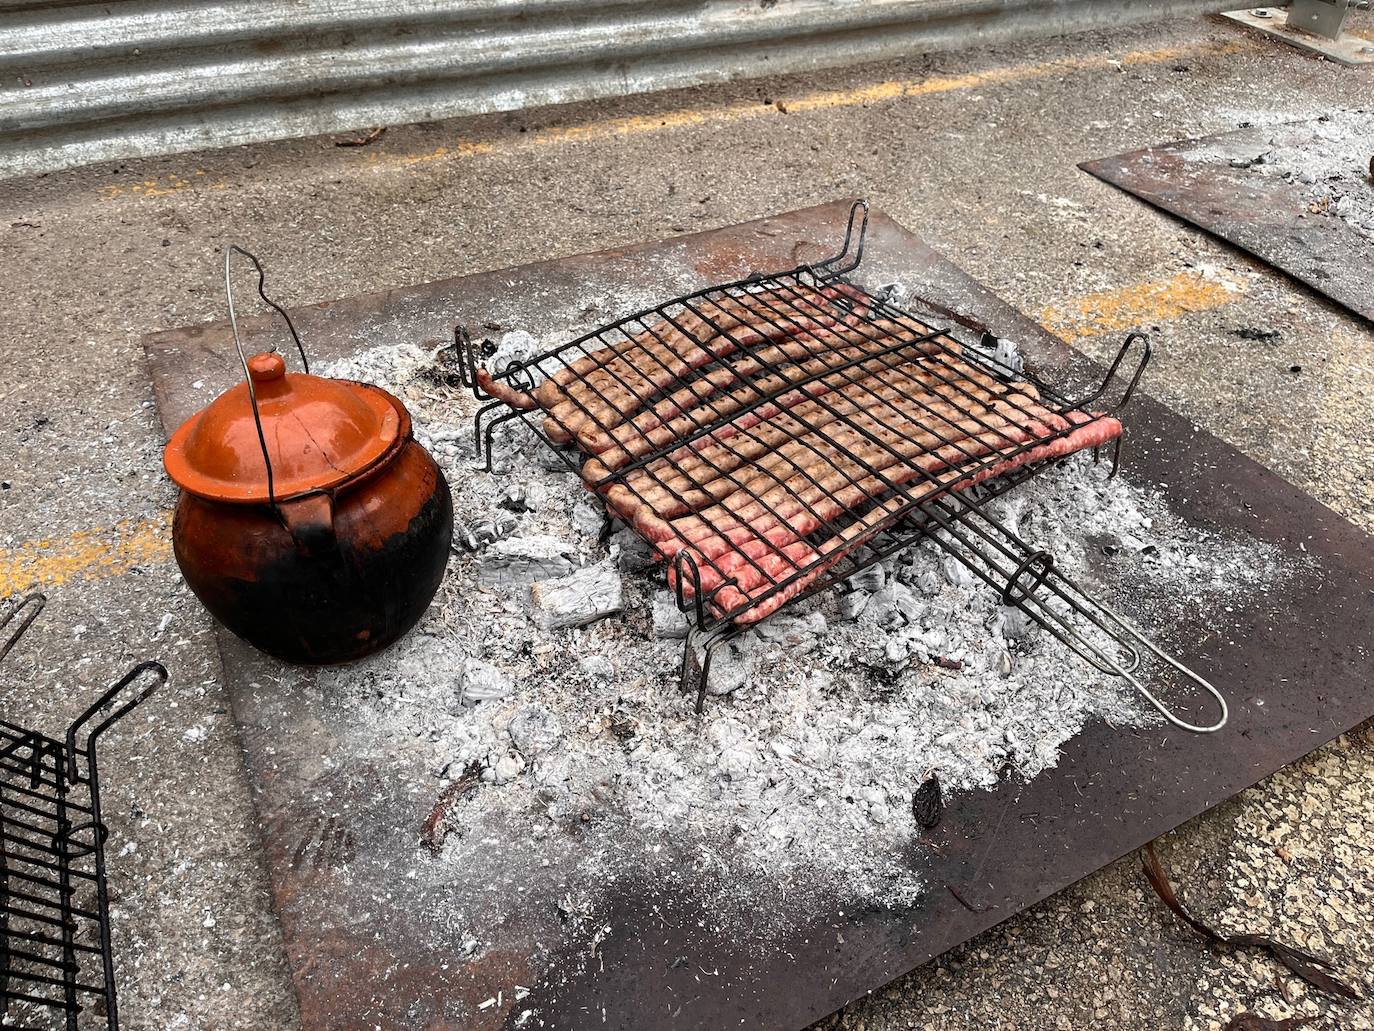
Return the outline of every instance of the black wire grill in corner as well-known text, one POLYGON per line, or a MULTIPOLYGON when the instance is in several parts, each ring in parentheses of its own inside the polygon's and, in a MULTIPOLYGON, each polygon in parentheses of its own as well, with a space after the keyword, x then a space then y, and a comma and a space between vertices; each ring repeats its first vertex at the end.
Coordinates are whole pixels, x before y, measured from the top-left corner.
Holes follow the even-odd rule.
MULTIPOLYGON (((114 723, 166 682, 167 671, 160 663, 149 661, 135 666, 107 690, 57 739, 0 717, 0 1027, 30 1029, 118 1029, 118 1019, 106 880, 106 827, 101 816, 97 740, 114 723)), ((41 594, 0 601, 0 661, 41 613, 46 601, 41 594)), ((15 683, 0 670, 1 694, 13 698, 15 683)))

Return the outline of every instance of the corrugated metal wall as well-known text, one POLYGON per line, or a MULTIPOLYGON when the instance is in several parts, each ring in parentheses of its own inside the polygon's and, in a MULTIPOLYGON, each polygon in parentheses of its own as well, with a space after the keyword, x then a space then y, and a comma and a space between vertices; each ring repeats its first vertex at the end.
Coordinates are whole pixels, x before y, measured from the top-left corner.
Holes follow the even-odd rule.
POLYGON ((0 0, 0 175, 12 176, 105 160, 472 114, 849 63, 1222 8, 1215 0, 756 0, 752 3, 666 0, 130 0, 97 4, 0 0))

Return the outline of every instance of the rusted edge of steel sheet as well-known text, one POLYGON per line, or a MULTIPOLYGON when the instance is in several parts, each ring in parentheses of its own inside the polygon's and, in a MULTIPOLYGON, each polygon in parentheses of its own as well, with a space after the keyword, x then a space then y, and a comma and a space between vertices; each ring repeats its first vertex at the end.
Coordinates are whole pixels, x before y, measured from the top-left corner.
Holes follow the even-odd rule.
MULTIPOLYGON (((473 962, 410 934, 427 899, 406 884, 379 877, 365 905, 347 906, 334 892, 331 871, 347 863, 357 878, 371 857, 412 833, 432 800, 404 792, 405 769, 366 769, 331 753, 308 698, 275 691, 272 664, 232 638, 220 637, 227 681, 261 818, 269 870, 306 1028, 514 1028, 531 1008, 547 1028, 799 1028, 1026 908, 1301 757, 1374 713, 1367 686, 1374 640, 1374 540, 1241 453, 1149 398, 1137 396, 1129 412, 1126 461, 1134 479, 1157 482, 1176 512, 1198 527, 1245 533, 1284 549, 1306 548, 1310 561, 1285 595, 1238 597, 1226 625, 1181 624, 1168 629, 1167 644, 1231 696, 1232 722, 1219 735, 1199 736, 1157 727, 1123 731, 1096 724, 1068 744, 1059 766, 1034 779, 956 796, 934 834, 910 846, 932 890, 909 911, 852 910, 798 913, 794 932, 761 948, 718 920, 682 885, 616 883, 595 962, 566 946, 514 932, 473 962), (478 1004, 515 982, 533 989, 528 997, 479 1010, 478 1004), (344 791, 358 803, 342 811, 319 800, 344 791)), ((847 200, 688 237, 303 308, 293 315, 319 359, 339 357, 381 339, 444 337, 459 314, 474 323, 567 319, 598 303, 611 283, 659 276, 665 294, 830 253, 848 215, 847 200)), ((954 308, 971 312, 1021 344, 1041 369, 1057 376, 1091 376, 1097 367, 1023 317, 886 216, 873 213, 861 279, 872 288, 894 280, 954 308)), ((212 325, 151 335, 145 339, 165 427, 172 427, 235 377, 226 328, 212 325)))
MULTIPOLYGON (((1255 158, 1280 147, 1301 153, 1306 136, 1317 123, 1304 121, 1275 126, 1254 126, 1227 133, 1175 142, 1080 163, 1079 168, 1265 261, 1338 304, 1374 322, 1374 242, 1335 216, 1310 211, 1302 186, 1261 172, 1255 158)), ((1351 170, 1354 175, 1368 174, 1368 166, 1351 170)))

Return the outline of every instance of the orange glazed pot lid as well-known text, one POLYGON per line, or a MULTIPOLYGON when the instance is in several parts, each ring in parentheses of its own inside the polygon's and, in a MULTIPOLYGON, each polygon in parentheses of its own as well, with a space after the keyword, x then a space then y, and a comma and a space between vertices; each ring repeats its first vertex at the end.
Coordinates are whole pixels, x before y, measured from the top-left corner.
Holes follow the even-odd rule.
POLYGON ((164 452, 164 465, 170 477, 185 491, 213 500, 263 503, 339 486, 381 461, 409 431, 409 420, 401 403, 383 390, 372 385, 288 372, 279 353, 259 353, 248 360, 272 471, 270 496, 267 470, 246 382, 231 388, 175 430, 164 452))

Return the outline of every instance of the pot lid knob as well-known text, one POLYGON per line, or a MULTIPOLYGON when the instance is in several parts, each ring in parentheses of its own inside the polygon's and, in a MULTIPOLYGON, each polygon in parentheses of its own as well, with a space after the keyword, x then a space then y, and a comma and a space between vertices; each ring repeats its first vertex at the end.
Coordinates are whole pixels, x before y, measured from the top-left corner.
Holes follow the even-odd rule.
POLYGON ((249 373, 254 383, 259 384, 283 378, 286 371, 285 361, 281 355, 275 352, 264 352, 253 355, 248 362, 249 373))

